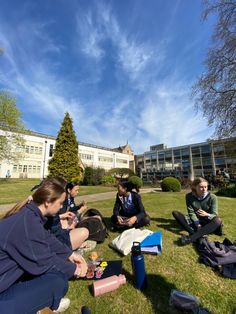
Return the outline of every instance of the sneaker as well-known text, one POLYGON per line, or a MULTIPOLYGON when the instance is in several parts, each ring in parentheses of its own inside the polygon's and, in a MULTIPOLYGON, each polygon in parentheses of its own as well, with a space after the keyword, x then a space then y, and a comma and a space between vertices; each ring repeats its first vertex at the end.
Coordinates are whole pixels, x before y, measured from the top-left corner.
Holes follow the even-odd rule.
POLYGON ((82 256, 86 255, 84 254, 91 251, 96 247, 97 243, 96 241, 92 240, 87 240, 86 242, 85 240, 85 245, 83 247, 76 250, 73 252, 82 256))
POLYGON ((191 243, 192 242, 190 237, 186 235, 182 235, 181 239, 181 243, 183 246, 191 243))
POLYGON ((65 311, 69 308, 70 304, 70 299, 68 298, 62 298, 60 302, 59 306, 55 311, 54 309, 53 313, 61 313, 65 311))

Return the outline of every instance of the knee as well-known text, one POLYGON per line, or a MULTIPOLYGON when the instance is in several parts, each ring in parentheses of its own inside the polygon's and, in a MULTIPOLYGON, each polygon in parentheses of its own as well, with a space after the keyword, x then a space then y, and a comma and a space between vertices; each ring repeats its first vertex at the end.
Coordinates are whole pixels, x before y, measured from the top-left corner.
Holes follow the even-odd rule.
POLYGON ((62 297, 65 295, 68 290, 68 280, 64 273, 58 272, 52 272, 45 275, 47 278, 50 285, 50 289, 55 295, 59 295, 62 297))
POLYGON ((89 235, 89 230, 87 228, 83 227, 81 228, 79 228, 79 233, 80 237, 84 238, 82 239, 87 239, 89 235))
POLYGON ((150 223, 150 218, 147 214, 144 219, 145 225, 149 225, 150 223))
POLYGON ((218 227, 222 225, 222 221, 219 217, 215 217, 214 220, 214 222, 217 226, 218 227))
POLYGON ((181 212, 176 211, 172 211, 172 215, 176 220, 176 217, 178 217, 180 213, 181 212))

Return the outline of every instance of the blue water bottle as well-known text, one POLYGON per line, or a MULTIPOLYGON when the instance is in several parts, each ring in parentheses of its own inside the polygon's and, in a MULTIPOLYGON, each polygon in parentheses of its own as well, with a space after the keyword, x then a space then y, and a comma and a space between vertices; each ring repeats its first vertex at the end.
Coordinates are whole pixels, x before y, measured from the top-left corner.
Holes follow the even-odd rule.
POLYGON ((147 285, 147 278, 145 268, 144 257, 142 253, 141 252, 140 242, 133 242, 133 245, 131 251, 131 260, 133 272, 134 279, 136 288, 140 289, 141 290, 145 289, 147 285))

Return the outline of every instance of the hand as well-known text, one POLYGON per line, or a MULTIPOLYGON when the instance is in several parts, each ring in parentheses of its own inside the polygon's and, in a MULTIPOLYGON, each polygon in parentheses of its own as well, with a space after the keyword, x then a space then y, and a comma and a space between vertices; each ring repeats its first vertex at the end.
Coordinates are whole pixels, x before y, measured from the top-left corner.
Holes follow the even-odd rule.
POLYGON ((79 209, 78 212, 81 214, 87 210, 87 206, 84 202, 84 206, 83 204, 79 209))
POLYGON ((85 277, 85 276, 87 272, 88 267, 86 262, 82 256, 73 253, 69 258, 69 259, 72 263, 76 263, 76 269, 74 274, 77 278, 80 277, 85 277))
POLYGON ((132 216, 134 217, 129 218, 126 223, 130 226, 134 225, 137 221, 137 217, 136 216, 132 216))
POLYGON ((122 225, 123 223, 123 218, 121 216, 117 216, 118 224, 122 225))
POLYGON ((210 214, 205 211, 201 209, 198 209, 197 211, 197 215, 203 217, 208 217, 209 215, 210 214))
POLYGON ((33 201, 33 198, 31 194, 29 197, 28 195, 27 202, 27 203, 31 203, 29 202, 33 201))
POLYGON ((72 221, 75 217, 75 214, 69 211, 68 211, 64 213, 59 215, 59 216, 61 220, 68 219, 72 219, 72 221))

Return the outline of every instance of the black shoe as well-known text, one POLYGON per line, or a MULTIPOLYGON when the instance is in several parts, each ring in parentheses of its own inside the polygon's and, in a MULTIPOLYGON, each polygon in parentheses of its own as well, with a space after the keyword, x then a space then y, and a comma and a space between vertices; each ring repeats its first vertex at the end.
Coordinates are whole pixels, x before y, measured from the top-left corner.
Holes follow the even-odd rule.
POLYGON ((181 240, 181 245, 184 245, 182 246, 187 245, 191 243, 192 243, 191 238, 190 237, 186 235, 182 235, 181 240))

